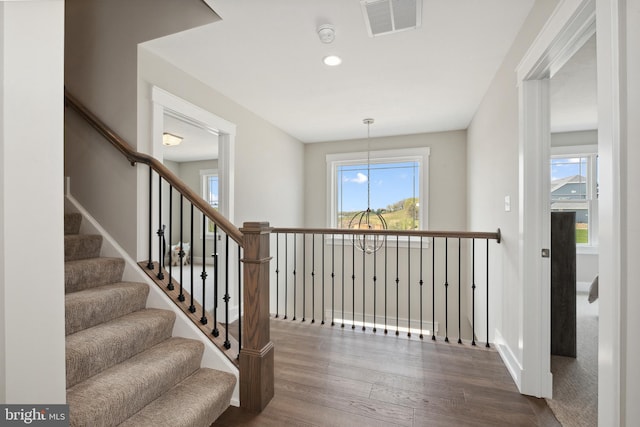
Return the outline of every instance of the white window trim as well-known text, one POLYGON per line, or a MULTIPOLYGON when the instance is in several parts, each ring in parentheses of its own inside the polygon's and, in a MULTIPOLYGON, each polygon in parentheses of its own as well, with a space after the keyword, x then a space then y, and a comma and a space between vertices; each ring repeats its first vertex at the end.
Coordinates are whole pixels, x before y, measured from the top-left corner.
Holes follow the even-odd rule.
MULTIPOLYGON (((598 207, 597 188, 596 189, 597 181, 594 179, 590 179, 587 191, 589 198, 587 202, 589 213, 589 244, 576 244, 576 254, 599 254, 598 244, 599 222, 598 207)), ((551 147, 551 158, 572 156, 579 157, 591 157, 587 165, 589 177, 593 177, 596 173, 596 163, 595 159, 598 154, 598 148, 597 144, 590 144, 586 145, 579 145, 551 147)))
MULTIPOLYGON (((419 209, 421 230, 428 230, 428 212, 430 207, 429 198, 429 169, 430 147, 425 147, 396 149, 328 154, 326 155, 327 169, 327 226, 331 228, 337 228, 336 210, 338 203, 336 187, 336 170, 338 166, 349 164, 360 164, 368 158, 373 162, 389 162, 418 161, 420 165, 419 172, 419 178, 420 186, 418 194, 421 205, 426 203, 426 209, 419 209)), ((401 237, 398 243, 400 247, 405 247, 409 244, 407 237, 401 237)), ((411 238, 411 247, 416 248, 420 238, 411 238)), ((352 244, 352 238, 342 239, 345 244, 352 244)), ((390 247, 395 247, 396 243, 394 239, 388 243, 390 247)), ((428 247, 428 238, 423 241, 423 248, 428 247)), ((329 242, 332 237, 328 236, 329 242)))
MULTIPOLYGON (((199 171, 200 177, 200 194, 208 203, 208 199, 205 196, 206 185, 205 184, 205 178, 208 176, 214 175, 218 177, 218 184, 220 179, 220 178, 218 169, 204 169, 199 171)), ((209 232, 209 220, 207 217, 206 222, 206 228, 205 235, 207 239, 212 239, 214 235, 212 232, 209 232)), ((221 207, 220 192, 220 188, 218 188, 218 210, 220 211, 221 207)), ((202 236, 199 237, 202 239, 202 236)))

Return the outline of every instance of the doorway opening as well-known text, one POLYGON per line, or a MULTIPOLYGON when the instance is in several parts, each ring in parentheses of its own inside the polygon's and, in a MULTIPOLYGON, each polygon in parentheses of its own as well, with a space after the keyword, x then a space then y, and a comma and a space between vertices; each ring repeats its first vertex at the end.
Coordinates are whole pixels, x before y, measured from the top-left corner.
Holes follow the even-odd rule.
POLYGON ((551 152, 550 95, 550 79, 564 66, 595 32, 595 1, 585 0, 561 3, 518 67, 517 80, 519 85, 521 138, 519 148, 521 161, 519 170, 520 178, 520 216, 519 220, 522 250, 520 264, 520 276, 523 282, 523 336, 523 362, 520 388, 522 393, 540 397, 553 397, 553 379, 550 366, 551 340, 551 265, 548 253, 551 246, 550 159, 551 152))
MULTIPOLYGON (((214 114, 154 86, 152 90, 153 112, 153 135, 152 154, 188 186, 194 192, 199 195, 232 223, 234 212, 234 145, 236 126, 214 114), (179 144, 171 146, 162 143, 165 133, 177 138, 179 144)), ((168 232, 163 252, 165 265, 175 265, 174 269, 168 268, 175 281, 190 290, 195 300, 206 307, 213 307, 213 294, 207 295, 207 301, 202 301, 202 288, 195 285, 192 275, 180 273, 184 264, 196 271, 207 271, 206 280, 213 281, 214 257, 229 260, 230 265, 237 264, 237 253, 227 253, 224 245, 216 243, 223 238, 208 219, 199 213, 194 214, 188 210, 190 205, 168 186, 162 188, 162 218, 168 232), (176 252, 183 250, 187 255, 181 260, 171 258, 175 248, 176 252), (206 231, 192 234, 193 229, 206 231)), ((232 269, 228 272, 218 271, 217 279, 235 283, 237 272, 232 269)), ((230 321, 236 320, 240 312, 237 303, 229 308, 230 321)), ((238 301, 235 289, 230 301, 238 301)))
POLYGON ((598 143, 597 69, 596 36, 594 33, 550 79, 550 101, 551 155, 550 160, 551 256, 551 371, 553 375, 553 398, 546 401, 560 422, 564 424, 597 425, 598 367, 598 257, 599 226, 598 143))

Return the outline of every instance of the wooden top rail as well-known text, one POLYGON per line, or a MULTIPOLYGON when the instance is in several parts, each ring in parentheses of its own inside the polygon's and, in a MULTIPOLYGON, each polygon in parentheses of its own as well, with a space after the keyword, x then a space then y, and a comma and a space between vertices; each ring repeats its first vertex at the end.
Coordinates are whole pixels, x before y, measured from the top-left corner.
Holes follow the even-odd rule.
POLYGON ((156 159, 148 155, 134 151, 128 143, 114 131, 98 118, 79 101, 65 89, 65 99, 66 105, 74 110, 119 151, 122 153, 133 166, 137 163, 147 164, 212 221, 218 225, 222 230, 241 246, 243 245, 243 234, 239 229, 221 214, 210 206, 205 200, 186 185, 183 181, 156 159))
POLYGON ((373 235, 396 236, 423 237, 451 238, 484 239, 496 240, 499 244, 501 241, 501 232, 499 228, 496 232, 480 232, 458 231, 442 231, 420 230, 377 230, 355 229, 329 228, 281 228, 277 227, 272 229, 272 233, 284 233, 336 235, 373 235))

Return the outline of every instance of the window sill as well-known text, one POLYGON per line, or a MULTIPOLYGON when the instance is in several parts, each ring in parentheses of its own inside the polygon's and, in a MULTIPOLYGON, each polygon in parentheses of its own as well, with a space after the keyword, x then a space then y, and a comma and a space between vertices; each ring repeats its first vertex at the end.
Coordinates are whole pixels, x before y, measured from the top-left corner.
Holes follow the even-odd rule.
POLYGON ((576 245, 576 254, 581 255, 598 255, 599 253, 599 247, 597 246, 585 245, 576 245))

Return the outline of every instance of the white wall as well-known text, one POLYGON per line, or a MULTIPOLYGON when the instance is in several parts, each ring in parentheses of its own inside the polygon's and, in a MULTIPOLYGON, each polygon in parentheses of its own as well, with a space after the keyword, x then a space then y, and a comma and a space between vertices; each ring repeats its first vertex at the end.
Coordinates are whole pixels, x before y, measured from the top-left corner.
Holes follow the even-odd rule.
POLYGON ((152 114, 151 89, 154 85, 236 125, 234 176, 234 223, 239 226, 248 221, 268 221, 273 226, 301 226, 303 219, 303 173, 304 163, 302 143, 183 71, 141 46, 139 52, 139 112, 140 131, 139 140, 150 142, 150 126, 152 114))
MULTIPOLYGON (((178 2, 171 0, 115 0, 111 1, 87 0, 67 0, 65 7, 66 24, 65 31, 65 87, 102 120, 130 143, 134 148, 138 149, 137 133, 139 125, 137 121, 137 45, 144 41, 216 21, 217 17, 203 2, 195 1, 178 2)), ((132 231, 137 219, 137 204, 136 170, 117 152, 75 117, 73 113, 69 113, 66 123, 65 150, 65 174, 71 177, 72 193, 78 200, 132 256, 136 255, 136 233, 132 231)))
POLYGON ((0 2, 0 139, 0 303, 0 375, 2 379, 0 402, 23 404, 34 403, 47 404, 66 403, 64 328, 63 163, 63 66, 64 0, 43 1, 0 2))
MULTIPOLYGON (((396 149, 422 147, 430 147, 431 151, 429 163, 430 172, 429 181, 429 228, 433 230, 466 230, 466 190, 467 186, 466 165, 466 131, 461 131, 374 138, 369 139, 370 150, 396 149)), ((326 158, 327 154, 367 151, 367 139, 353 140, 308 144, 305 145, 304 173, 305 177, 305 227, 325 227, 329 225, 327 217, 326 158)))
MULTIPOLYGON (((432 230, 461 231, 466 230, 467 216, 466 195, 467 188, 466 165, 466 131, 453 131, 440 133, 422 134, 306 144, 305 149, 305 227, 329 227, 327 215, 327 154, 355 152, 366 152, 369 143, 371 151, 390 149, 430 147, 429 172, 428 228, 432 230)), ((399 314, 400 318, 407 318, 407 284, 413 284, 411 292, 411 317, 417 320, 419 311, 419 253, 416 242, 412 247, 411 262, 412 267, 411 279, 407 272, 407 254, 405 249, 401 249, 399 275, 401 285, 399 314)), ((444 244, 442 240, 435 242, 438 246, 436 253, 436 320, 440 325, 440 334, 444 334, 445 317, 444 310, 444 244)), ((449 306, 450 310, 449 335, 457 338, 457 261, 450 261, 449 281, 449 306)), ((425 320, 431 321, 431 248, 425 249, 423 254, 424 280, 427 284, 425 291, 425 320)), ((355 313, 362 313, 362 286, 361 282, 362 260, 360 255, 355 262, 355 272, 358 277, 355 289, 355 313)), ((352 246, 347 246, 347 274, 345 300, 345 312, 353 312, 350 251, 352 246)), ((468 294, 463 290, 462 297, 462 333, 464 339, 471 339, 470 324, 465 318, 467 314, 466 307, 468 294)), ((470 283, 464 257, 468 255, 468 248, 463 245, 463 266, 461 280, 463 289, 470 283)), ((373 313, 372 283, 368 283, 366 293, 366 309, 368 314, 373 313)), ((389 293, 389 313, 395 316, 395 290, 389 293)), ((457 260, 457 242, 451 241, 449 249, 450 260, 457 260)), ((378 289, 382 289, 384 282, 384 273, 380 270, 376 273, 378 289)), ((373 277, 372 260, 368 256, 366 277, 373 277)), ((395 267, 391 266, 388 275, 389 283, 395 284, 395 267)), ((383 298, 377 297, 377 314, 383 313, 383 298)), ((395 249, 390 251, 389 259, 395 260, 395 249)), ((328 264, 324 277, 330 277, 331 273, 328 264)), ((331 297, 328 287, 325 291, 327 302, 331 297)), ((341 294, 342 280, 339 274, 338 287, 341 294)), ((275 302, 272 297, 272 310, 275 311, 275 302)), ((336 304, 341 304, 341 297, 336 299, 336 304)), ((496 231, 493 229, 475 231, 496 231)), ((340 246, 337 253, 342 254, 340 246)))
POLYGON ((586 130, 582 131, 551 133, 551 147, 584 145, 597 145, 598 141, 598 134, 597 130, 586 130))
POLYGON ((490 267, 495 274, 490 303, 491 307, 500 307, 499 312, 490 314, 496 316, 496 339, 502 338, 516 363, 522 365, 523 357, 522 281, 519 275, 519 217, 518 206, 519 154, 518 143, 519 139, 518 96, 515 68, 558 3, 552 0, 537 0, 483 99, 468 129, 467 175, 468 181, 468 225, 470 229, 489 230, 501 228, 503 240, 494 253, 490 267), (511 211, 505 211, 505 195, 511 198, 511 211))

